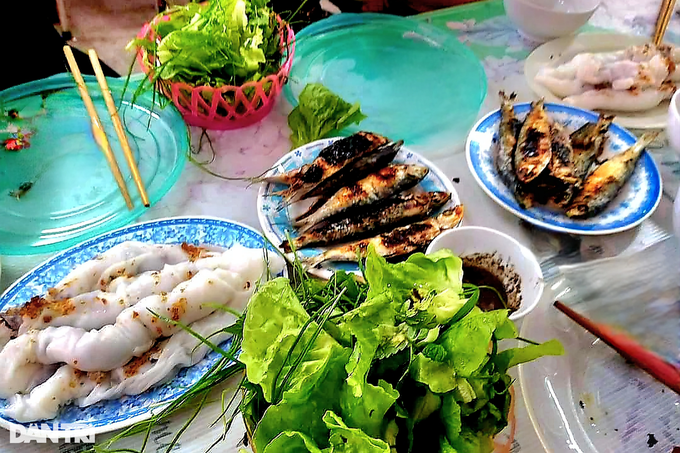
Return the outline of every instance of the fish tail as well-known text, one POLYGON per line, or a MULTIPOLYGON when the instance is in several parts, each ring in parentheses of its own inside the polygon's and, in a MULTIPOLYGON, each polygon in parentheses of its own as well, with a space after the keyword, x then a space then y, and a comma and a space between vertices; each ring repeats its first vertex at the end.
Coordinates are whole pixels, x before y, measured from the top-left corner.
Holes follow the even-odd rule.
POLYGON ((304 259, 303 262, 304 267, 307 269, 313 268, 330 259, 328 251, 309 258, 304 259))
POLYGON ((287 239, 280 244, 280 248, 286 253, 290 253, 292 252, 292 248, 290 243, 287 239))

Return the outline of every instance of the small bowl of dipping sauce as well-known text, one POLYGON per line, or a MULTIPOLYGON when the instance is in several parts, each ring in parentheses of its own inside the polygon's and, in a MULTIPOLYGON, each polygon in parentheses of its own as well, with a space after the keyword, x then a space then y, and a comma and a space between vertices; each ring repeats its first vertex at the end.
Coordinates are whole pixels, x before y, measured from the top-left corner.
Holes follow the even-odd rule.
POLYGON ((514 321, 523 317, 536 307, 543 293, 544 287, 543 275, 537 259, 530 250, 508 235, 490 228, 469 226, 446 231, 433 240, 427 249, 427 254, 443 249, 449 249, 463 260, 463 283, 492 287, 496 290, 481 289, 478 307, 484 311, 506 308, 510 310, 510 319, 514 321), (503 299, 499 300, 498 293, 503 299))

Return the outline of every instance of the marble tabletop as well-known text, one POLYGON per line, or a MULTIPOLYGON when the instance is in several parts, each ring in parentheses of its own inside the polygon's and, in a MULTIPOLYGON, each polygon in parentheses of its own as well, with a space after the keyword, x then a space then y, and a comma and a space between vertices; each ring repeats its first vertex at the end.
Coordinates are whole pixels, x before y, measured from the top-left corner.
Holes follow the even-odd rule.
MULTIPOLYGON (((188 162, 178 182, 162 200, 150 208, 140 221, 174 216, 205 215, 235 220, 259 229, 255 206, 258 187, 247 182, 221 179, 208 173, 205 169, 224 176, 244 178, 262 173, 291 148, 286 116, 292 107, 282 98, 269 116, 260 123, 244 129, 224 132, 209 131, 215 155, 206 143, 198 150, 201 129, 191 128, 193 161, 210 163, 204 165, 188 162)), ((497 108, 495 95, 500 88, 518 93, 520 102, 535 98, 524 80, 523 69, 524 57, 538 45, 521 38, 505 15, 483 21, 462 17, 452 20, 426 15, 420 19, 441 23, 467 43, 496 40, 496 44, 508 50, 505 54, 485 56, 482 60, 489 82, 488 95, 479 116, 497 108)), ((434 149, 424 145, 415 148, 433 161, 446 175, 454 180, 460 198, 466 206, 465 224, 491 227, 507 233, 534 249, 541 260, 555 254, 548 240, 540 241, 540 233, 494 203, 475 182, 465 160, 463 139, 434 149)), ((626 33, 651 35, 660 0, 605 0, 591 20, 590 25, 626 33)), ((658 209, 647 222, 671 231, 673 195, 680 179, 680 167, 676 154, 664 144, 651 152, 662 168, 666 190, 658 209)), ((640 240, 645 230, 643 226, 614 236, 580 238, 581 253, 583 260, 614 255, 640 240)), ((2 257, 1 291, 48 256, 2 257)), ((539 452, 542 448, 526 416, 526 410, 519 404, 518 409, 518 430, 512 451, 539 452)), ((668 39, 680 43, 680 21, 675 14, 669 28, 668 39)), ((30 450, 7 445, 4 435, 0 435, 0 450, 10 453, 30 450)), ((55 452, 59 450, 42 446, 34 451, 55 452)), ((186 440, 180 450, 195 451, 186 440)))

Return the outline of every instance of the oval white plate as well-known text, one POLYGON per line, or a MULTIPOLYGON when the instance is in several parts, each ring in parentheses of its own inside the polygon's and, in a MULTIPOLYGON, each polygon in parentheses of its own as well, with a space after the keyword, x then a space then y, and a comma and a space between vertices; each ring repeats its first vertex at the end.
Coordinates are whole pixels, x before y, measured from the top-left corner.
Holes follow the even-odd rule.
MULTIPOLYGON (((293 238, 297 236, 296 232, 291 223, 291 217, 288 209, 279 209, 282 198, 271 194, 287 187, 283 185, 271 184, 262 184, 258 194, 257 203, 258 216, 263 233, 277 248, 287 237, 287 232, 293 238)), ((431 162, 414 152, 402 147, 394 159, 395 163, 421 164, 428 167, 430 171, 416 189, 427 191, 445 191, 451 193, 451 199, 441 210, 460 204, 458 195, 451 181, 431 162)), ((274 164, 271 175, 279 174, 312 162, 317 156, 321 150, 341 137, 336 137, 320 140, 310 143, 290 152, 274 164)), ((353 263, 326 263, 319 269, 313 271, 318 275, 324 278, 329 278, 335 270, 341 269, 357 273, 358 267, 353 263)), ((326 248, 305 248, 297 252, 303 257, 311 257, 323 252, 326 248)))
MULTIPOLYGON (((542 68, 548 66, 556 67, 570 60, 579 53, 588 52, 592 53, 616 51, 625 49, 630 46, 648 43, 649 39, 645 37, 608 33, 587 33, 574 36, 552 40, 538 47, 527 57, 524 67, 525 78, 530 88, 539 96, 544 97, 546 101, 560 103, 562 99, 554 95, 546 87, 535 81, 535 77, 542 68)), ((667 100, 654 108, 643 112, 609 112, 616 116, 615 122, 622 126, 634 129, 645 129, 662 128, 666 126, 669 101, 667 100)))
MULTIPOLYGON (((265 242, 261 234, 252 228, 232 221, 203 217, 178 217, 136 224, 106 233, 82 243, 60 253, 41 264, 14 283, 0 298, 0 309, 23 304, 33 296, 43 294, 64 277, 76 266, 90 260, 117 244, 131 240, 152 243, 177 243, 186 242, 198 245, 210 245, 228 248, 237 243, 249 248, 262 248, 265 242)), ((182 369, 175 378, 162 385, 154 387, 139 395, 101 402, 84 408, 73 405, 63 407, 55 419, 34 424, 23 424, 0 415, 0 426, 10 430, 18 425, 25 429, 24 434, 33 437, 58 436, 62 438, 84 437, 121 429, 148 418, 161 411, 169 403, 180 396, 209 370, 221 356, 213 352, 193 367, 182 369)), ((0 410, 7 405, 6 400, 0 399, 0 410)), ((223 347, 229 344, 231 340, 227 340, 223 347)))
POLYGON ((529 416, 541 443, 547 453, 670 453, 674 445, 680 445, 680 397, 640 370, 629 364, 612 349, 572 321, 551 305, 556 296, 547 284, 544 297, 535 310, 524 318, 521 331, 521 337, 540 342, 555 338, 563 344, 566 354, 558 357, 545 357, 519 368, 520 385, 529 416), (658 444, 648 447, 648 434, 653 434, 658 444))
MULTIPOLYGON (((477 123, 470 134, 466 146, 466 150, 468 165, 476 181, 487 194, 502 207, 519 217, 542 228, 565 233, 587 235, 605 235, 624 231, 639 224, 653 213, 661 199, 662 193, 661 177, 657 167, 650 154, 645 152, 640 159, 634 172, 619 194, 599 215, 586 219, 571 219, 561 212, 538 205, 528 210, 520 207, 509 188, 503 183, 496 169, 495 160, 494 140, 497 135, 501 112, 497 110, 488 114, 477 123)), ((545 107, 550 117, 565 126, 568 131, 572 132, 588 122, 597 122, 598 114, 566 105, 545 103, 545 107)), ((607 157, 615 153, 622 152, 637 141, 632 134, 616 124, 612 124, 609 130, 609 137, 603 156, 607 157)), ((515 110, 521 119, 530 110, 530 103, 515 104, 515 110)))

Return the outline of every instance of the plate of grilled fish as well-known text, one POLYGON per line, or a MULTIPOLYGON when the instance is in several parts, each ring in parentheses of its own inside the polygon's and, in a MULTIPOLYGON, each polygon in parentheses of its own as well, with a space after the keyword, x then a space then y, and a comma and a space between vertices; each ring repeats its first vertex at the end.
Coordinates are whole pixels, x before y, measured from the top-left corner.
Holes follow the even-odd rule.
POLYGON ((172 401, 182 397, 193 384, 229 362, 168 319, 190 326, 196 332, 228 350, 232 337, 224 329, 235 321, 234 311, 243 311, 261 277, 280 274, 285 262, 272 250, 265 254, 266 239, 252 228, 227 220, 199 217, 179 217, 136 224, 98 236, 52 257, 19 279, 0 298, 0 355, 3 365, 0 371, 0 426, 9 429, 23 429, 28 436, 43 438, 47 435, 71 438, 108 432, 126 427, 159 413, 172 401))
POLYGON ((459 226, 463 216, 463 208, 451 181, 429 161, 404 147, 401 141, 394 142, 381 135, 362 131, 346 137, 322 139, 303 146, 282 157, 263 178, 266 182, 261 186, 258 197, 258 215, 264 235, 285 253, 296 252, 308 269, 320 275, 330 275, 333 270, 341 269, 357 272, 357 258, 370 246, 387 259, 399 259, 417 251, 423 251, 440 232, 459 226))
POLYGON ((662 196, 662 180, 656 164, 645 148, 656 137, 657 133, 647 133, 638 138, 613 122, 614 117, 566 105, 547 103, 540 99, 532 103, 514 104, 514 95, 500 92, 501 108, 487 115, 478 122, 469 135, 466 147, 468 165, 477 182, 486 193, 501 206, 524 220, 546 229, 565 233, 587 235, 604 235, 624 231, 639 224, 654 212, 662 196))

